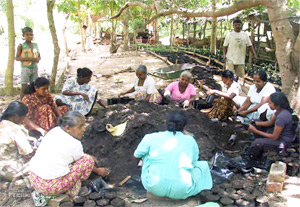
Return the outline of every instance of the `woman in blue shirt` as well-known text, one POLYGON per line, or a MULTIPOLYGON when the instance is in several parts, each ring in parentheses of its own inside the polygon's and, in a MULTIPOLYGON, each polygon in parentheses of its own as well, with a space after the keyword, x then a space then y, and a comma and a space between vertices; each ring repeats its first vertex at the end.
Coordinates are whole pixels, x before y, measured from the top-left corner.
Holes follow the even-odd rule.
POLYGON ((140 143, 134 153, 134 156, 143 160, 142 174, 141 177, 143 185, 145 189, 156 196, 163 197, 168 197, 174 199, 184 199, 190 196, 194 196, 204 189, 212 189, 212 180, 209 167, 207 161, 198 161, 199 155, 199 148, 194 138, 191 136, 183 134, 183 130, 187 123, 187 118, 183 112, 176 111, 168 113, 167 124, 167 131, 152 133, 145 136, 140 143))

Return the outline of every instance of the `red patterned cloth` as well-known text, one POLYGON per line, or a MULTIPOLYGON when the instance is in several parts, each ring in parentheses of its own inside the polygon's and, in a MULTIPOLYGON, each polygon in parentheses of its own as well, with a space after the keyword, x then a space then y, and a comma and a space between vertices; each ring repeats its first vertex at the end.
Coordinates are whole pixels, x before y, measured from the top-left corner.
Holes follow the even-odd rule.
MULTIPOLYGON (((56 105, 50 93, 49 93, 44 97, 38 97, 35 92, 34 94, 29 94, 24 96, 22 100, 22 101, 28 108, 27 118, 34 122, 34 123, 42 128, 47 131, 49 131, 49 130, 57 125, 57 117, 53 110, 56 106, 56 105)), ((62 116, 63 115, 69 111, 69 107, 65 105, 58 107, 58 108, 62 116)))

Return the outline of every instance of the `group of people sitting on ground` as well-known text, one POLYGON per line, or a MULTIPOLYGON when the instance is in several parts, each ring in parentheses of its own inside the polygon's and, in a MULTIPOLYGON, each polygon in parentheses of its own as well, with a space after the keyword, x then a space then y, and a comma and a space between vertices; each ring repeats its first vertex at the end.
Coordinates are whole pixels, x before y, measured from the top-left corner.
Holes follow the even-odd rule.
MULTIPOLYGON (((40 76, 24 90, 24 96, 21 102, 15 101, 9 104, 6 110, 2 113, 0 125, 0 151, 2 159, 0 163, 0 171, 1 177, 11 180, 21 174, 31 158, 29 169, 29 178, 34 188, 33 196, 36 206, 45 206, 50 199, 66 192, 73 200, 79 193, 82 180, 87 179, 92 172, 104 177, 109 174, 108 169, 95 167, 95 162, 92 156, 84 154, 80 140, 85 130, 85 116, 89 114, 96 102, 105 107, 102 101, 97 99, 97 90, 89 84, 93 72, 87 68, 78 68, 77 77, 67 80, 62 89, 62 95, 58 96, 54 100, 48 90, 49 86, 49 80, 40 76), (43 136, 42 141, 29 136, 33 131, 38 132, 43 136)), ((212 181, 207 161, 198 161, 199 149, 194 138, 182 132, 187 123, 187 118, 183 112, 176 111, 168 114, 167 123, 167 131, 149 134, 144 137, 134 153, 135 157, 143 160, 142 177, 142 183, 149 192, 157 196, 178 199, 182 199, 195 195, 204 189, 211 189, 212 181)), ((249 149, 257 160, 263 151, 276 150, 281 145, 288 148, 294 140, 294 132, 295 128, 292 114, 293 112, 285 95, 280 92, 275 92, 274 86, 267 82, 266 72, 261 71, 254 75, 254 84, 250 88, 247 97, 240 97, 240 85, 232 79, 234 75, 231 71, 227 70, 222 73, 222 81, 225 86, 222 90, 208 90, 206 94, 219 96, 208 113, 208 117, 223 120, 235 115, 244 123, 250 123, 248 130, 254 133, 256 137, 249 149)), ((136 100, 144 100, 157 104, 162 101, 163 96, 168 97, 176 102, 181 102, 184 108, 189 107, 196 99, 196 90, 192 83, 192 74, 186 71, 181 74, 179 81, 174 82, 167 86, 163 94, 160 94, 156 88, 154 79, 148 76, 146 67, 141 65, 137 68, 134 85, 131 89, 120 95, 134 92, 136 100)))
POLYGON ((153 103, 160 104, 164 96, 166 97, 170 97, 173 101, 177 102, 181 102, 184 108, 188 107, 193 102, 196 100, 196 91, 195 87, 191 83, 192 79, 192 75, 189 71, 185 71, 181 73, 179 81, 176 81, 167 86, 164 93, 160 94, 156 88, 155 84, 155 80, 151 77, 147 75, 147 68, 143 65, 139 65, 136 70, 136 75, 134 85, 131 89, 123 93, 120 93, 119 96, 122 96, 126 94, 134 92, 134 96, 136 100, 144 100, 153 103))
MULTIPOLYGON (((66 80, 62 90, 62 94, 53 99, 48 90, 49 86, 49 80, 42 77, 37 78, 37 64, 41 59, 36 42, 32 44, 33 32, 31 28, 27 27, 22 30, 25 42, 19 45, 16 56, 16 60, 21 61, 22 70, 21 79, 22 86, 21 95, 21 102, 17 101, 11 102, 1 114, 0 123, 0 177, 9 180, 15 179, 22 175, 28 175, 34 190, 32 196, 36 206, 46 206, 49 200, 61 194, 65 193, 69 195, 71 200, 82 194, 81 182, 89 177, 92 172, 99 176, 107 176, 109 172, 108 168, 96 167, 96 158, 83 152, 81 140, 85 131, 85 116, 89 115, 96 102, 105 108, 105 104, 99 99, 97 90, 89 84, 93 73, 89 68, 78 68, 76 77, 66 80)), ((248 124, 248 130, 254 134, 255 139, 247 150, 251 154, 253 159, 258 159, 264 151, 283 149, 290 146, 295 138, 295 129, 298 122, 297 117, 293 112, 285 95, 276 91, 273 85, 267 81, 267 74, 262 70, 253 76, 254 84, 250 88, 246 97, 241 97, 241 87, 234 79, 234 72, 243 78, 244 60, 236 56, 245 56, 247 46, 256 55, 248 36, 241 32, 242 24, 241 20, 234 20, 234 32, 227 34, 224 46, 224 56, 227 68, 221 75, 223 84, 222 90, 209 89, 206 94, 216 96, 213 106, 207 113, 211 119, 226 120, 230 117, 235 117, 243 123, 248 124)), ((184 133, 184 129, 188 122, 188 118, 183 111, 173 111, 168 113, 166 131, 158 132, 145 135, 133 153, 135 158, 143 160, 141 180, 146 190, 156 196, 177 199, 183 199, 197 194, 205 189, 211 189, 213 184, 209 166, 206 161, 199 161, 199 148, 194 138, 184 133)), ((185 108, 191 107, 196 100, 196 90, 192 83, 192 74, 187 71, 182 72, 179 80, 168 85, 162 94, 157 90, 154 79, 147 75, 147 67, 141 64, 137 69, 133 87, 127 91, 119 94, 119 97, 133 92, 136 100, 143 100, 156 104, 160 104, 164 98, 172 100, 185 108)))
MULTIPOLYGON (((74 111, 69 111, 59 118, 58 125, 50 130, 43 138, 40 144, 36 147, 36 138, 30 137, 27 129, 21 126, 28 113, 28 108, 23 102, 15 101, 8 105, 6 109, 2 114, 0 124, 0 154, 1 158, 0 165, 0 176, 5 179, 12 180, 27 173, 30 181, 34 189, 32 197, 36 206, 46 206, 51 199, 63 194, 69 195, 70 200, 74 200, 81 192, 81 182, 89 178, 92 172, 99 176, 106 177, 109 173, 108 169, 95 166, 95 158, 84 153, 82 145, 80 141, 85 131, 85 118, 80 112, 74 111), (25 167, 29 164, 29 168, 25 167)), ((185 114, 179 111, 173 111, 168 114, 167 121, 167 130, 163 132, 149 134, 145 136, 135 151, 133 156, 144 161, 142 172, 142 183, 147 190, 157 196, 167 197, 177 199, 183 199, 197 194, 204 189, 211 189, 213 185, 209 167, 207 161, 198 161, 199 155, 199 148, 195 140, 192 136, 183 134, 183 132, 188 120, 185 114)))
POLYGON ((81 188, 81 181, 86 180, 92 172, 100 176, 107 176, 110 172, 105 168, 95 167, 94 157, 84 153, 82 145, 80 141, 83 136, 85 129, 85 117, 80 113, 76 111, 70 111, 59 118, 58 125, 50 130, 43 138, 39 145, 36 145, 37 139, 30 136, 28 130, 21 125, 27 117, 29 109, 24 103, 17 101, 10 103, 1 116, 0 127, 0 177, 8 180, 12 180, 24 174, 28 173, 30 182, 35 190, 32 195, 34 202, 36 206, 46 206, 49 200, 56 197, 61 194, 65 193, 69 195, 72 200, 78 195, 81 188))

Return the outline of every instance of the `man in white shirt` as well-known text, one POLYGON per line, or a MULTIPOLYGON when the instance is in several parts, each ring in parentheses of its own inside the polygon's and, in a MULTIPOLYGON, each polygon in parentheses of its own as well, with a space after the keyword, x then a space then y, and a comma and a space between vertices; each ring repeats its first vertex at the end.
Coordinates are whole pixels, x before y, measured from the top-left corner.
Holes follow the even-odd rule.
POLYGON ((242 30, 242 21, 239 19, 235 19, 233 23, 234 31, 228 33, 225 39, 223 46, 223 50, 224 58, 226 61, 226 69, 230 70, 238 76, 242 78, 244 77, 245 73, 244 67, 245 63, 246 51, 251 48, 251 50, 255 58, 257 58, 254 48, 250 40, 248 35, 244 32, 240 30, 242 30))

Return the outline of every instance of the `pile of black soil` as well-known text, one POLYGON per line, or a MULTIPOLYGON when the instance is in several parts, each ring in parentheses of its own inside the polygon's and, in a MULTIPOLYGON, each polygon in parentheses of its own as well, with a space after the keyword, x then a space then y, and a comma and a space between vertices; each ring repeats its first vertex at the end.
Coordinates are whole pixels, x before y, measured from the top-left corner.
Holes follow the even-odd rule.
POLYGON ((192 63, 198 64, 198 62, 188 56, 183 52, 155 52, 158 54, 164 57, 168 57, 166 58, 171 62, 175 64, 192 63))
MULTIPOLYGON (((99 161, 98 165, 110 168, 110 182, 119 182, 124 178, 129 175, 133 176, 140 175, 140 170, 137 166, 139 160, 133 158, 134 151, 141 140, 146 134, 159 131, 166 130, 166 118, 169 111, 174 110, 174 106, 162 105, 156 105, 145 102, 135 102, 135 103, 124 105, 118 105, 99 111, 93 122, 88 127, 85 133, 83 141, 84 151, 89 154, 96 156, 99 161), (122 136, 115 137, 105 130, 105 125, 109 123, 115 126, 128 120, 126 130, 122 136)), ((185 110, 189 120, 186 130, 190 133, 192 133, 198 144, 200 149, 200 160, 209 160, 213 156, 215 152, 221 148, 226 149, 226 144, 230 136, 235 129, 233 123, 229 123, 226 127, 222 127, 220 123, 214 123, 204 114, 194 109, 185 110)), ((230 149, 237 151, 243 149, 242 145, 237 144, 230 149)), ((238 138, 243 139, 245 135, 238 132, 238 138)))
MULTIPOLYGON (((221 71, 223 71, 214 66, 209 66, 202 64, 198 64, 200 63, 191 58, 183 52, 155 52, 158 54, 164 57, 168 57, 166 58, 171 62, 175 64, 182 64, 187 63, 194 64, 198 65, 193 68, 192 73, 196 80, 204 80, 205 85, 206 85, 212 89, 215 89, 220 90, 221 86, 214 80, 213 75, 220 75, 221 71)), ((194 84, 197 85, 196 81, 194 81, 194 84)))
POLYGON ((195 85, 197 85, 197 81, 195 80, 204 80, 204 84, 209 87, 209 88, 214 89, 220 90, 221 88, 221 87, 216 81, 213 77, 213 75, 217 74, 217 72, 218 72, 216 68, 214 68, 207 66, 202 65, 198 65, 193 68, 192 73, 195 79, 194 82, 195 85))

